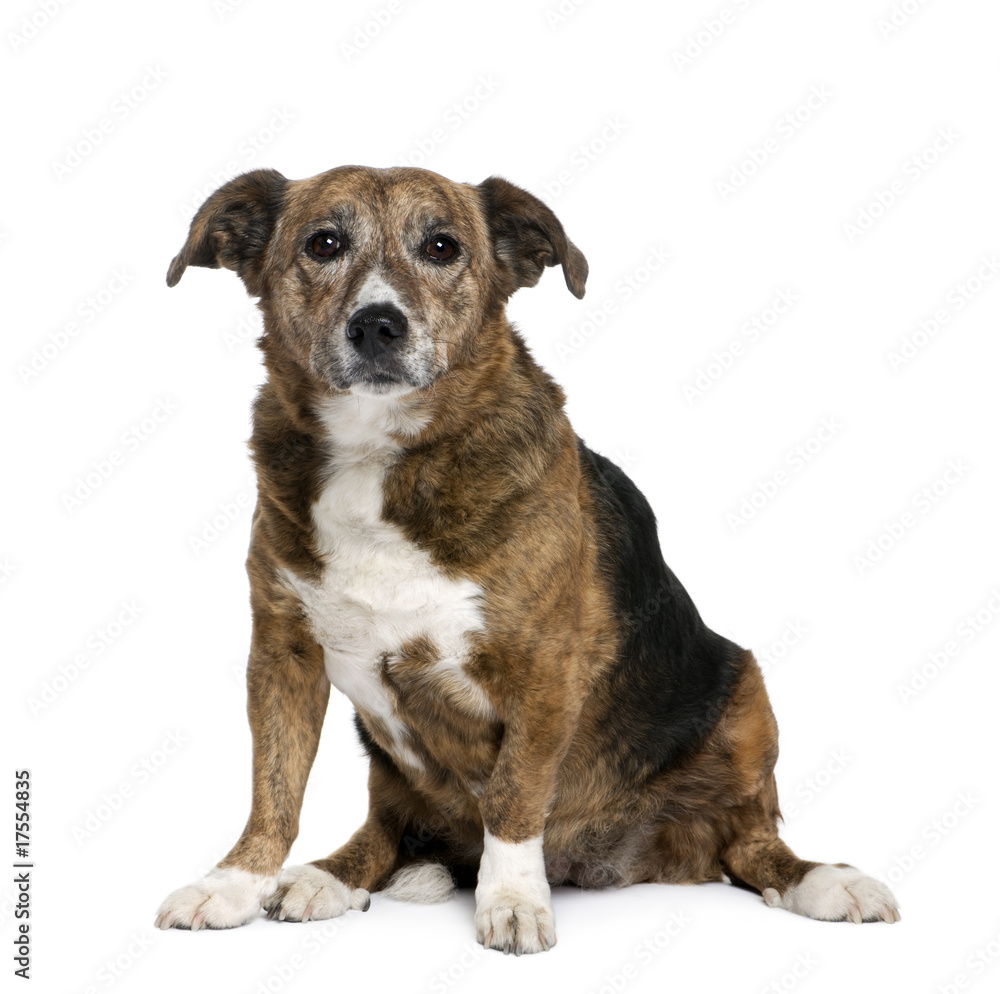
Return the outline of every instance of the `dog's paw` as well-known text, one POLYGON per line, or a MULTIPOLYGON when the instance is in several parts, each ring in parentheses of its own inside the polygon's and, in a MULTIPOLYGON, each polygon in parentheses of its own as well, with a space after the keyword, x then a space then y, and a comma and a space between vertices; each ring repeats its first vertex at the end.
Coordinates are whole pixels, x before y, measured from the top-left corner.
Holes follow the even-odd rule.
POLYGON ((486 830, 476 892, 475 923, 478 941, 486 947, 517 955, 548 950, 556 943, 554 916, 549 885, 546 878, 541 835, 519 843, 504 842, 486 830))
POLYGON ((195 931, 202 928, 221 929, 237 927, 248 923, 259 914, 263 902, 273 891, 278 878, 251 873, 234 867, 222 868, 217 867, 200 880, 172 892, 161 904, 154 923, 155 927, 166 930, 172 928, 195 931))
POLYGON ((790 887, 782 894, 770 887, 761 892, 764 900, 770 907, 779 907, 816 919, 828 921, 851 921, 857 923, 880 920, 891 923, 901 920, 896 899, 885 885, 852 867, 844 865, 821 864, 807 872, 799 884, 790 887))
POLYGON ((477 899, 475 922, 478 941, 486 947, 517 955, 546 951, 556 944, 554 916, 550 901, 540 901, 515 892, 502 892, 487 899, 477 899))
POLYGON ((361 888, 352 889, 331 874, 311 864, 284 868, 279 875, 277 888, 264 905, 269 919, 303 922, 338 917, 350 909, 366 911, 370 905, 370 896, 368 891, 361 888))

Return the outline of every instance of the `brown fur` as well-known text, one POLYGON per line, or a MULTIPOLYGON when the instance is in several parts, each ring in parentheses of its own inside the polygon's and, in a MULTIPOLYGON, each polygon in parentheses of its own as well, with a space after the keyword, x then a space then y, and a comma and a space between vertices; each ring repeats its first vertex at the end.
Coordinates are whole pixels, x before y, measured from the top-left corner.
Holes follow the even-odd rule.
POLYGON ((749 651, 735 664, 729 698, 703 715, 698 747, 673 766, 623 780, 601 692, 623 644, 623 625, 602 563, 597 513, 559 387, 540 369, 504 316, 504 302, 516 288, 535 284, 546 266, 561 265, 570 291, 582 297, 587 264, 550 209, 499 178, 472 188, 421 170, 373 170, 345 167, 296 183, 268 170, 242 176, 208 199, 169 273, 171 286, 189 264, 236 269, 260 300, 266 331, 260 343, 269 377, 255 404, 252 447, 260 491, 247 566, 252 588, 253 634, 248 677, 248 713, 254 736, 253 807, 244 834, 222 864, 271 875, 279 870, 295 837, 303 790, 315 755, 329 691, 321 649, 279 569, 315 581, 323 570, 311 518, 329 457, 329 442, 316 410, 344 373, 329 346, 330 331, 344 327, 351 301, 370 271, 388 272, 412 322, 432 330, 433 384, 407 395, 405 404, 425 427, 398 438, 403 450, 386 475, 382 513, 451 578, 473 580, 483 591, 484 628, 473 636, 466 673, 490 703, 488 715, 459 679, 435 668, 438 651, 430 639, 416 638, 382 661, 381 680, 422 769, 395 765, 392 733, 376 715, 358 712, 371 759, 369 817, 348 843, 315 864, 355 888, 378 889, 408 860, 429 858, 475 867, 486 831, 506 842, 518 843, 543 833, 549 879, 599 887, 645 881, 695 883, 721 879, 723 873, 758 890, 786 890, 816 864, 797 859, 777 837, 777 729, 757 665, 749 651), (320 264, 301 251, 306 234, 326 228, 357 232, 350 263, 320 264), (440 227, 461 243, 461 263, 437 267, 415 262, 415 246, 440 227))

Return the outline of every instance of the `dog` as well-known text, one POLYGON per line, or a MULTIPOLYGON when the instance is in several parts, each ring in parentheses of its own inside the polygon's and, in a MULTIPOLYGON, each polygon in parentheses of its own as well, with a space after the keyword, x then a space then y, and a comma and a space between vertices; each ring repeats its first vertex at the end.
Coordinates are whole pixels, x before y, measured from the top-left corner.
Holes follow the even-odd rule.
POLYGON ((619 887, 639 882, 696 883, 727 879, 761 893, 764 903, 822 920, 899 921, 896 899, 883 884, 848 865, 800 860, 778 836, 777 727, 754 655, 709 629, 661 555, 653 510, 622 470, 579 440, 565 416, 563 391, 535 361, 504 311, 513 292, 537 284, 545 268, 560 266, 571 294, 583 298, 589 265, 552 211, 535 196, 499 177, 464 185, 422 169, 347 166, 296 182, 265 168, 235 177, 205 201, 167 275, 173 287, 189 266, 234 269, 263 312, 262 350, 267 377, 254 403, 251 448, 259 486, 248 557, 253 629, 247 676, 253 763, 252 809, 246 827, 228 855, 202 879, 167 896, 155 920, 160 929, 230 928, 259 917, 308 922, 368 908, 372 891, 421 902, 445 899, 457 882, 475 881, 475 930, 483 946, 516 954, 550 950, 556 939, 550 886, 619 887), (369 811, 359 830, 334 853, 303 866, 282 867, 296 834, 304 789, 316 751, 332 684, 349 697, 369 764, 369 811))

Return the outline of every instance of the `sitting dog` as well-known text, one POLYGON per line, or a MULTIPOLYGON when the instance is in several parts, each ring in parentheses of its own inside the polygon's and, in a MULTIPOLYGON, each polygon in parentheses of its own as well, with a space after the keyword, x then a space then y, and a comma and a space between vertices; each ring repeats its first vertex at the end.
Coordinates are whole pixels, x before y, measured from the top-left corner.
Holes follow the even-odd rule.
POLYGON ((468 186, 415 168, 371 169, 351 166, 297 182, 264 168, 239 176, 214 193, 200 209, 166 279, 173 287, 189 266, 233 269, 260 303, 267 378, 254 404, 251 446, 259 488, 248 559, 253 625, 248 671, 248 713, 253 739, 253 807, 239 842, 206 877, 167 896, 155 922, 160 928, 226 928, 249 923, 264 907, 272 918, 306 922, 368 907, 373 890, 422 901, 447 897, 455 878, 477 874, 475 928, 483 945, 514 954, 547 950, 556 942, 550 885, 623 886, 638 882, 695 883, 728 879, 759 891, 767 904, 822 920, 898 921, 896 901, 884 885, 849 866, 799 860, 777 835, 777 728, 753 654, 708 629, 661 555, 653 512, 626 474, 577 438, 564 412, 564 393, 540 367, 505 316, 506 301, 518 288, 536 285, 545 267, 560 265, 573 296, 583 297, 588 264, 548 206, 502 178, 468 186), (350 698, 370 765, 368 818, 346 844, 324 859, 285 869, 332 684, 350 698))

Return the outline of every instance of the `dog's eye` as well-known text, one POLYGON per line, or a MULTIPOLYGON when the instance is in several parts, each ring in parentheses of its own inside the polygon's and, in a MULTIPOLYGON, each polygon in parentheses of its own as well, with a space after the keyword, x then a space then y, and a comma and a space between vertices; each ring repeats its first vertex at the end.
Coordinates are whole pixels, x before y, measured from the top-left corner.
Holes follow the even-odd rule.
POLYGON ((455 243, 446 237, 441 236, 430 239, 425 246, 425 252, 434 260, 438 262, 443 262, 448 260, 453 257, 457 250, 455 243))
POLYGON ((342 243, 335 233, 331 231, 319 231, 310 236, 307 243, 308 251, 317 258, 326 259, 333 257, 342 248, 342 243))

